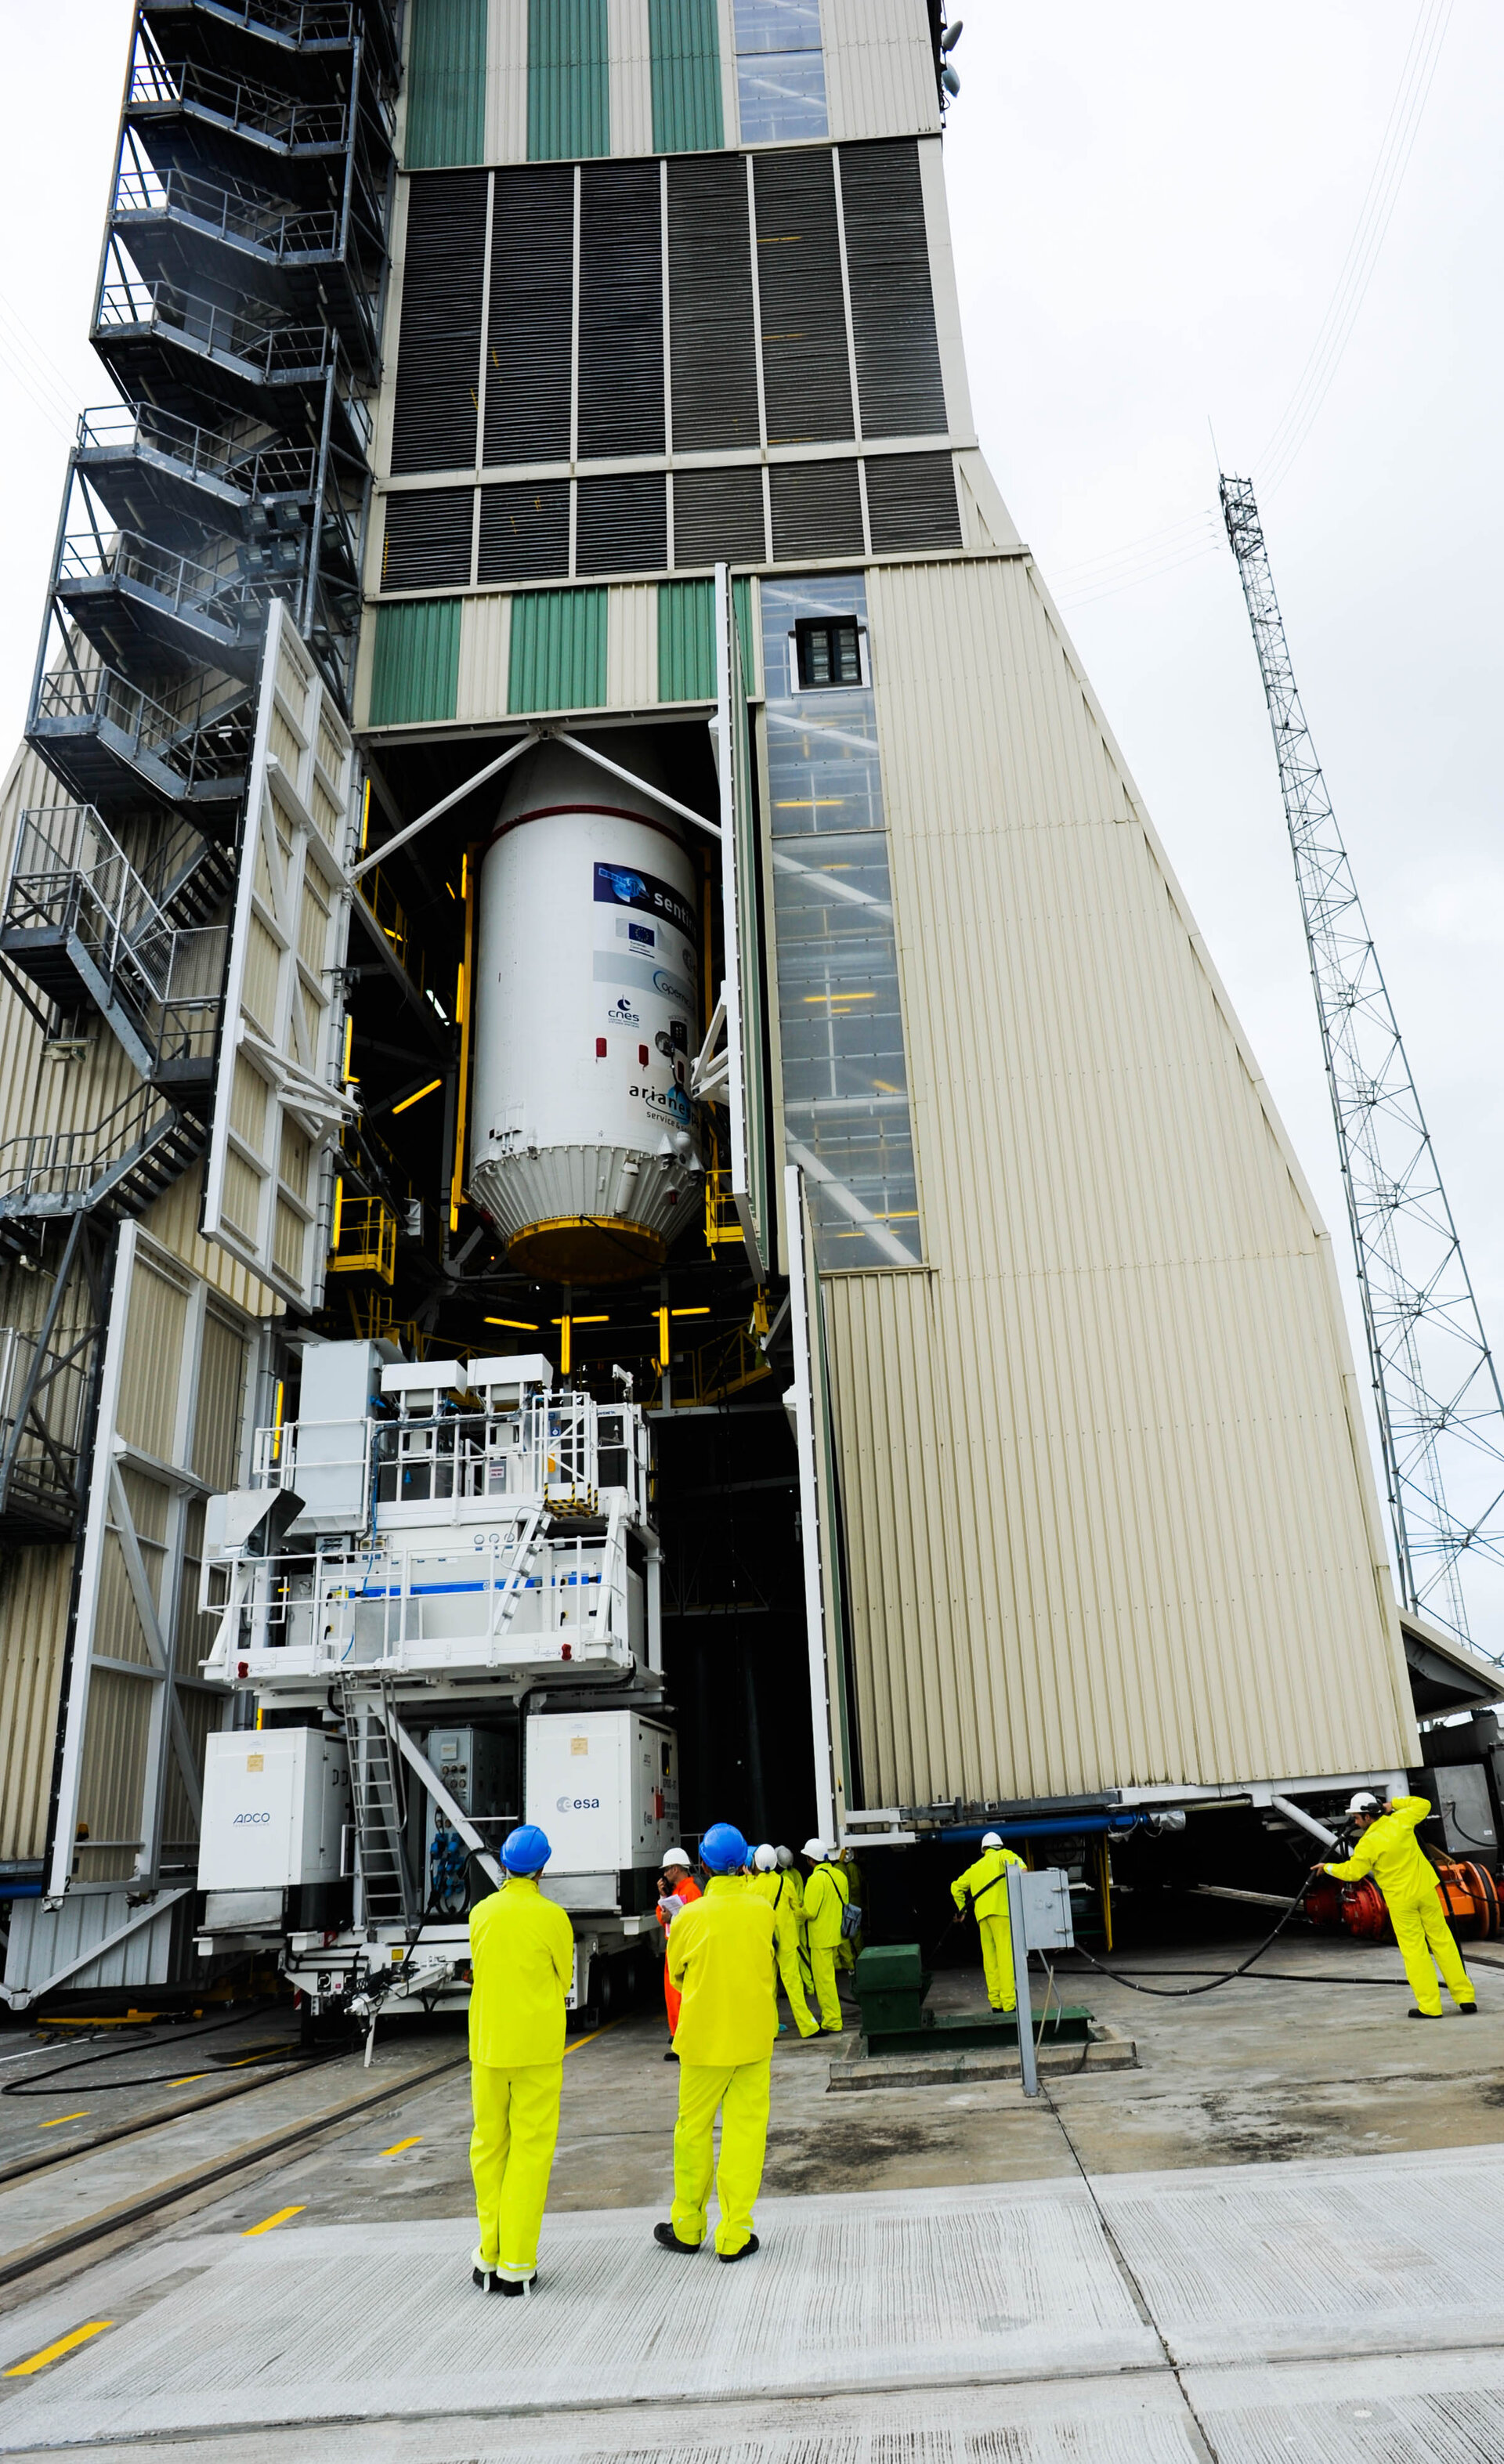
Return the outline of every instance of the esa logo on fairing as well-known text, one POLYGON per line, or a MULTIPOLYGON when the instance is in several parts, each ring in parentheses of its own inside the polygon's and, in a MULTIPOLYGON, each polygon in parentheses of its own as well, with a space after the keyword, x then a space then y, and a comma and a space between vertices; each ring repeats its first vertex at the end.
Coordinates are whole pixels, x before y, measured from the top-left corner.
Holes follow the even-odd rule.
POLYGON ((600 1802, 599 1798, 571 1798, 567 1796, 561 1796, 556 1802, 556 1810, 560 1813, 567 1813, 571 1811, 599 1810, 600 1802))
POLYGON ((270 1820, 270 1813, 266 1811, 249 1811, 238 1814, 234 1818, 233 1828, 243 1825, 268 1824, 270 1820))

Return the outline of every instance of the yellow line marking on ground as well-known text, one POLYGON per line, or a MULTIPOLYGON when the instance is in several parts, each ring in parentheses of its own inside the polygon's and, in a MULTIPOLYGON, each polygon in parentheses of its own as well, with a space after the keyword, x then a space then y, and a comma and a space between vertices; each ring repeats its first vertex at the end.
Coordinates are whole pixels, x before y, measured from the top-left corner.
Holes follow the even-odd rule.
POLYGON ((305 2211, 305 2204, 288 2207, 276 2211, 254 2226, 246 2230, 242 2237, 253 2237, 265 2233, 298 2213, 305 2211))
POLYGON ((55 2127, 77 2119, 85 2118, 90 2109, 79 2109, 78 2111, 42 2122, 37 2126, 45 2128, 55 2127))
POLYGON ((397 2143, 380 2152, 384 2156, 392 2156, 421 2143, 422 2133, 397 2143))
POLYGON ((564 2047, 564 2057, 621 2024, 622 2020, 614 2020, 606 2023, 601 2027, 576 2039, 564 2047))
POLYGON ((33 2374, 42 2369, 100 2333, 113 2326, 114 2321, 97 2321, 83 2324, 24 2360, 7 2368, 2 2375, 12 2376, 33 2374))
POLYGON ((169 2084, 178 2085, 193 2083, 209 2076, 209 2074, 194 2074, 172 2080, 169 2084))

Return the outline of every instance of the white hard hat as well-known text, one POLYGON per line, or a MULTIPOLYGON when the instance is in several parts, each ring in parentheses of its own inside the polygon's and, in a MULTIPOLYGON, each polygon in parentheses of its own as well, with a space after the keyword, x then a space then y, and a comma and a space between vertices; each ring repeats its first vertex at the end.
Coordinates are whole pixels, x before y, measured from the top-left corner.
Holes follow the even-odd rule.
POLYGON ((794 1861, 791 1851, 785 1846, 778 1846, 775 1852, 777 1864, 782 1869, 789 1869, 794 1861))
POLYGON ((683 1866, 687 1871, 691 1865, 691 1860, 685 1851, 679 1847, 673 1847, 666 1852, 662 1861, 664 1869, 670 1866, 683 1866))
POLYGON ((1353 1795, 1346 1810, 1349 1817, 1360 1813, 1377 1812, 1379 1807, 1379 1800, 1372 1791, 1360 1791, 1353 1795))
POLYGON ((1001 1849, 1004 1843, 1000 1834, 995 1831, 988 1831, 982 1837, 981 1845, 984 1849, 1001 1849))
POLYGON ((778 1869, 778 1852, 772 1845, 763 1843, 758 1847, 755 1857, 755 1868, 760 1873, 770 1873, 778 1869))
POLYGON ((825 1843, 818 1837, 809 1837, 804 1844, 801 1854, 817 1861, 825 1860, 828 1853, 825 1843))

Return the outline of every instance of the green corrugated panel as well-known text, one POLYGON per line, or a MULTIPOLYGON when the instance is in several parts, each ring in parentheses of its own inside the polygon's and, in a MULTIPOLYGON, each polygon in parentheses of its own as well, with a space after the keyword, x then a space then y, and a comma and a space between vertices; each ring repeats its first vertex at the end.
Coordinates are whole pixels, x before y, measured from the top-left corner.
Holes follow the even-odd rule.
POLYGON ((488 0, 409 0, 411 19, 407 83, 406 168, 412 169, 478 164, 484 160, 488 0))
POLYGON ((721 148, 724 143, 717 0, 649 0, 654 151, 667 153, 721 148))
POLYGON ((738 622, 744 692, 750 696, 756 693, 756 648, 753 635, 751 605, 751 581, 744 577, 732 582, 733 603, 738 622))
POLYGON ((704 701, 715 699, 714 583, 696 580, 659 584, 657 606, 658 643, 658 697, 661 702, 704 701))
POLYGON ((528 0, 528 152, 530 160, 566 160, 609 154, 609 62, 607 0, 528 0))
POLYGON ((373 727, 449 719, 455 716, 460 646, 461 601, 454 599, 388 604, 379 608, 368 724, 373 727))
POLYGON ((599 707, 606 703, 608 597, 605 587, 518 593, 512 604, 509 671, 509 712, 514 714, 599 707))
MULTIPOLYGON (((658 585, 658 699, 663 702, 715 700, 717 693, 715 647, 715 586, 713 581, 697 580, 658 585)), ((732 588, 741 642, 744 687, 749 695, 756 691, 756 654, 752 632, 750 579, 733 579, 732 588)))

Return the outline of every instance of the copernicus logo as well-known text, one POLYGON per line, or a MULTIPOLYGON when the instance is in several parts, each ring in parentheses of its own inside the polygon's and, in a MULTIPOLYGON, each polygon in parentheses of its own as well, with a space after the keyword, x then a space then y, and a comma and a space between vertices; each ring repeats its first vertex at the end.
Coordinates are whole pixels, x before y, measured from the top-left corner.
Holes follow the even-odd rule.
POLYGON ((235 1816, 233 1827, 269 1824, 271 1818, 268 1810, 242 1812, 235 1816))

